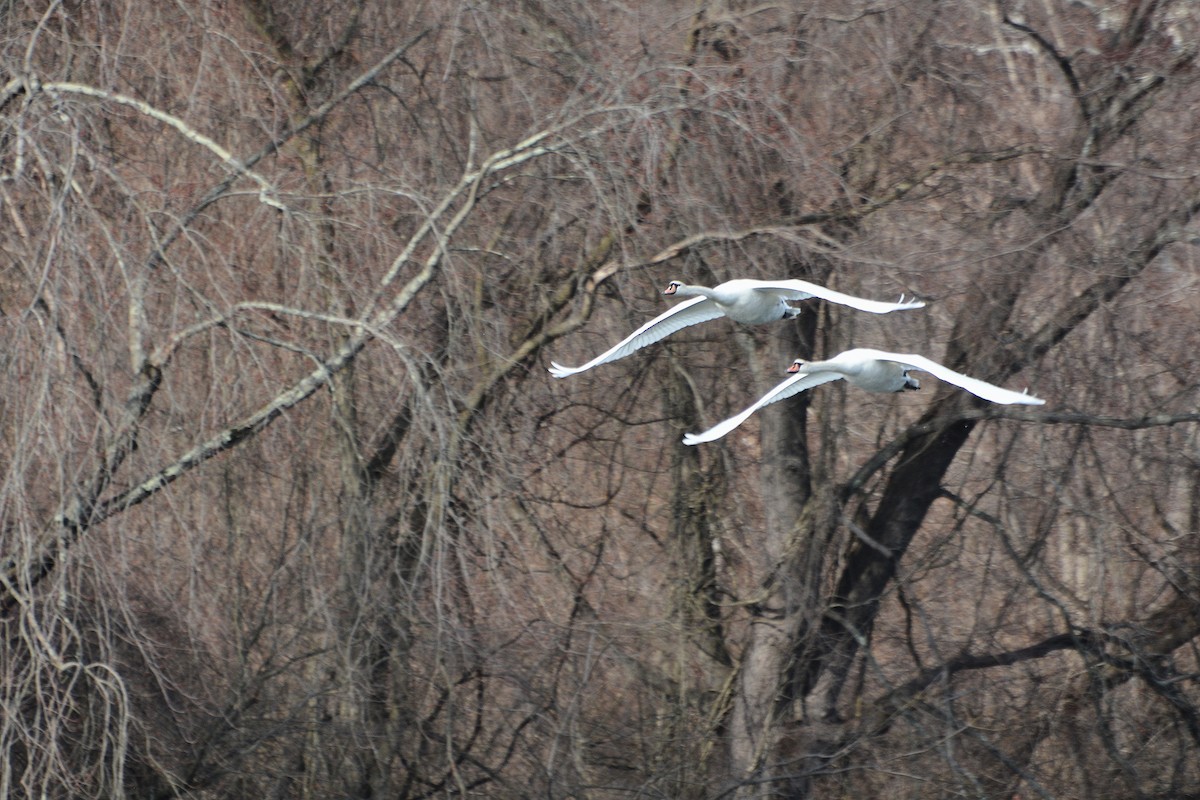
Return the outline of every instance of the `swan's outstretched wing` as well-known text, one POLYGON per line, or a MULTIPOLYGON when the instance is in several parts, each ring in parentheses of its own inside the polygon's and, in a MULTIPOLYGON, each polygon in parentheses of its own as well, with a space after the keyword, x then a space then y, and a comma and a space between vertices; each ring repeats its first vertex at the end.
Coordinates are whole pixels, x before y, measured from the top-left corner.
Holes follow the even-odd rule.
POLYGON ((953 371, 923 356, 911 354, 902 354, 871 350, 861 350, 864 356, 901 363, 910 368, 930 373, 941 380, 955 385, 989 401, 1000 404, 1013 404, 1042 405, 1046 401, 1029 394, 1010 390, 953 371))
POLYGON ((775 387, 749 407, 737 415, 726 420, 699 434, 686 434, 682 440, 685 445, 694 445, 719 439, 723 437, 739 426, 755 412, 765 406, 782 400, 818 385, 842 378, 842 374, 834 372, 806 373, 801 372, 791 376, 775 387))
POLYGON ((773 292, 788 299, 798 300, 815 297, 871 313, 882 314, 894 311, 922 308, 926 303, 916 300, 905 302, 903 294, 898 302, 894 303, 865 299, 839 292, 798 279, 774 281, 755 281, 757 290, 773 292))
POLYGON ((678 304, 643 325, 613 347, 579 367, 568 367, 553 362, 549 371, 555 378, 562 378, 588 370, 600 364, 620 359, 683 328, 724 316, 724 312, 713 302, 704 297, 695 297, 678 304))

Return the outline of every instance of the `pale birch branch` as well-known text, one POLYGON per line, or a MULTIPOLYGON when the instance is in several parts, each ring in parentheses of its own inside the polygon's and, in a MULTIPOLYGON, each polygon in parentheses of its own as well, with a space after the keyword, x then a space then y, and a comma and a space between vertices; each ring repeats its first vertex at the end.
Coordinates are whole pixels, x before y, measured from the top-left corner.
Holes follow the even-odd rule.
MULTIPOLYGON (((554 152, 554 148, 538 145, 552 134, 547 131, 531 137, 511 148, 495 153, 478 169, 467 174, 447 194, 406 245, 381 282, 381 290, 394 280, 401 266, 423 241, 436 230, 438 241, 416 275, 412 276, 388 303, 366 321, 327 317, 358 329, 334 353, 298 382, 249 415, 187 451, 170 464, 131 488, 98 503, 87 520, 88 524, 96 524, 121 511, 146 500, 190 470, 261 431, 286 411, 296 406, 326 385, 334 375, 351 362, 376 335, 404 311, 421 290, 436 274, 446 250, 445 242, 455 234, 477 204, 479 184, 494 173, 554 152), (440 218, 450 212, 457 201, 461 204, 441 229, 437 230, 440 218)), ((161 353, 166 359, 184 338, 221 323, 220 318, 213 318, 178 333, 161 353)), ((266 308, 268 304, 256 303, 243 306, 266 308)))
POLYGON ((259 201, 275 208, 286 211, 286 207, 273 197, 275 189, 268 181, 211 138, 200 132, 180 119, 138 99, 117 93, 106 91, 82 84, 67 82, 52 82, 39 85, 41 89, 51 94, 76 94, 126 106, 170 127, 186 139, 207 149, 235 173, 247 176, 259 186, 259 201))

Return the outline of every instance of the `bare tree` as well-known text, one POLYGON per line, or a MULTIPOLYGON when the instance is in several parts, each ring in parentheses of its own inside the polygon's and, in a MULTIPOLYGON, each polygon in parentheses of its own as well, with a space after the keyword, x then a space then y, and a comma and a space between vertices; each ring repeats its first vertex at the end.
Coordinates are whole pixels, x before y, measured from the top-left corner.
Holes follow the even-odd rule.
MULTIPOLYGON (((956 186, 986 183, 1013 186, 961 221, 965 230, 986 244, 976 252, 1011 252, 958 288, 965 300, 949 328, 945 364, 1002 383, 1059 348, 1064 355, 1051 374, 1090 384, 1097 374, 1090 357, 1063 344, 1182 238, 1198 207, 1191 173, 1131 176, 1130 153, 1165 144, 1144 134, 1158 98, 1191 63, 1191 52, 1168 47, 1170 8, 1144 3, 1119 20, 1075 18, 1075 28, 1055 36, 1038 29, 1063 22, 1057 17, 1019 22, 999 11, 994 34, 1003 48, 1028 43, 1031 57, 1045 61, 1072 107, 1058 117, 1051 136, 1037 130, 1007 131, 983 97, 947 98, 973 119, 996 119, 997 127, 977 130, 979 144, 937 153, 950 142, 914 135, 908 109, 930 108, 944 85, 967 88, 973 78, 935 52, 940 20, 934 7, 911 18, 883 85, 898 88, 865 108, 862 138, 839 156, 846 194, 844 220, 825 223, 829 240, 848 249, 881 233, 874 219, 894 213, 879 207, 879 197, 914 188, 933 209, 970 195, 956 186), (1103 58, 1069 57, 1061 52, 1087 34, 1100 37, 1103 58), (1129 206, 1137 177, 1154 183, 1152 207, 1129 206), (1119 234, 1097 219, 1110 215, 1130 220, 1119 234), (1181 180, 1168 192, 1162 178, 1181 180)), ((918 535, 930 530, 936 501, 948 499, 962 509, 962 530, 971 518, 987 522, 1006 538, 1016 535, 990 507, 1005 507, 1015 467, 1009 454, 1025 449, 1016 431, 989 449, 967 449, 978 420, 967 395, 942 392, 920 417, 885 434, 885 445, 854 469, 840 469, 839 450, 860 452, 842 431, 861 413, 862 399, 853 398, 855 413, 826 411, 817 444, 810 444, 807 397, 763 421, 761 495, 768 504, 762 591, 750 605, 753 615, 729 723, 734 771, 753 778, 746 791, 755 796, 776 779, 804 794, 813 774, 840 769, 847 752, 884 724, 879 715, 848 712, 872 701, 868 681, 891 683, 874 641, 877 619, 890 601, 913 613, 903 566, 918 535), (976 464, 995 460, 994 477, 966 497, 952 485, 973 479, 954 467, 966 452, 976 464)), ((1169 591, 1181 593, 1159 611, 1172 617, 1173 644, 1134 645, 1099 633, 1113 623, 1104 616, 1062 615, 1053 646, 1019 647, 1019 658, 994 645, 979 656, 968 638, 958 656, 937 636, 941 654, 924 654, 923 675, 945 681, 960 668, 998 667, 1071 648, 1089 665, 1163 658, 1194 637, 1194 588, 1176 574, 1169 591)), ((931 707, 912 720, 934 746, 937 737, 973 738, 1014 777, 996 796, 1010 796, 1024 779, 1036 791, 1045 791, 1024 769, 1044 731, 1013 747, 1018 755, 957 721, 952 681, 942 708, 931 707)), ((946 755, 949 764, 972 793, 989 791, 978 770, 946 755)), ((1195 421, 1186 412, 1119 424, 1146 428, 1195 421)), ((1004 552, 1035 587, 1023 549, 1009 544, 1004 552)), ((795 19, 795 30, 846 26, 846 20, 795 19)), ((1122 763, 1132 792, 1155 780, 1122 763)), ((914 717, 908 706, 891 704, 892 688, 883 719, 914 717)), ((1120 619, 1121 627, 1161 629, 1136 613, 1120 619)), ((1176 693, 1168 702, 1187 719, 1194 707, 1176 693)), ((1076 424, 1106 424, 1099 417, 1073 415, 1076 424)), ((840 52, 876 55, 879 50, 855 45, 840 52)), ((1004 627, 996 621, 981 628, 994 638, 1004 627)), ((865 40, 894 20, 858 32, 865 40)), ((1010 74, 1017 96, 1030 89, 1010 74)), ((1051 593, 1040 588, 1041 600, 1060 606, 1051 593)), ((1112 467, 1092 465, 1101 481, 1112 467)), ((980 70, 974 75, 1003 78, 1003 72, 980 70)), ((811 333, 795 344, 813 348, 811 333)), ((808 258, 820 274, 824 259, 808 258)))
POLYGON ((242 0, 234 3, 24 4, 3 11, 0 157, 2 381, 0 790, 7 796, 689 797, 855 795, 1184 797, 1197 794, 1197 384, 1195 56, 1200 20, 1187 2, 1089 3, 878 4, 489 4, 242 0), (663 308, 667 279, 709 283, 736 277, 801 277, 872 298, 917 292, 928 308, 878 318, 806 300, 799 319, 751 329, 717 320, 563 382, 544 367, 593 355, 663 308), (927 380, 920 393, 881 397, 831 383, 765 410, 722 442, 688 449, 678 439, 738 410, 781 379, 789 361, 855 346, 921 352, 965 373, 1047 397, 1044 409, 997 409, 927 380))

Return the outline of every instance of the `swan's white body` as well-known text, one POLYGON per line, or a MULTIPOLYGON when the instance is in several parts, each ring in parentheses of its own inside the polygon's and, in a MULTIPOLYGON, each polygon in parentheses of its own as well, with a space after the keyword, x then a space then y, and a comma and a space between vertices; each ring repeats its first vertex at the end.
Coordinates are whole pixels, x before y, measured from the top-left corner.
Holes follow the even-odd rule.
POLYGON ((907 374, 911 370, 924 371, 993 403, 1039 405, 1046 401, 1031 395, 1006 389, 956 372, 920 355, 892 353, 870 349, 851 349, 825 361, 807 362, 797 359, 788 370, 792 375, 742 412, 699 434, 686 434, 682 442, 688 446, 720 439, 734 430, 759 409, 821 384, 841 379, 870 392, 896 392, 920 387, 919 381, 907 374))
POLYGON ((604 353, 578 367, 568 367, 552 362, 550 372, 554 377, 563 378, 624 357, 681 329, 723 316, 744 324, 762 324, 795 317, 802 311, 788 304, 787 300, 801 300, 815 297, 871 313, 882 314, 894 311, 921 308, 926 304, 919 301, 905 302, 903 295, 897 303, 868 300, 835 291, 801 280, 766 281, 749 279, 734 279, 712 288, 687 285, 672 280, 663 294, 692 298, 675 306, 646 323, 604 353))

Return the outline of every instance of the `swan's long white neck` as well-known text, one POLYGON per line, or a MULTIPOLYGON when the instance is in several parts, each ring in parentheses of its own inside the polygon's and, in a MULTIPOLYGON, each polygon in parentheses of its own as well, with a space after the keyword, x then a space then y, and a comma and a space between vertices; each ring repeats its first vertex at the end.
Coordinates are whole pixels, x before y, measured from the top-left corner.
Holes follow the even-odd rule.
POLYGON ((916 379, 908 376, 906 367, 899 363, 880 359, 855 357, 854 351, 849 351, 827 361, 804 362, 798 359, 788 371, 792 373, 802 372, 808 374, 833 372, 838 374, 852 384, 862 389, 873 392, 893 392, 908 389, 918 389, 920 385, 916 379))
POLYGON ((862 372, 864 364, 858 363, 847 363, 835 360, 821 361, 805 361, 797 359, 789 372, 819 373, 826 372, 835 372, 847 376, 856 375, 862 372))
POLYGON ((711 300, 716 300, 714 291, 707 287, 694 285, 680 284, 670 293, 680 297, 688 297, 703 296, 711 300))

